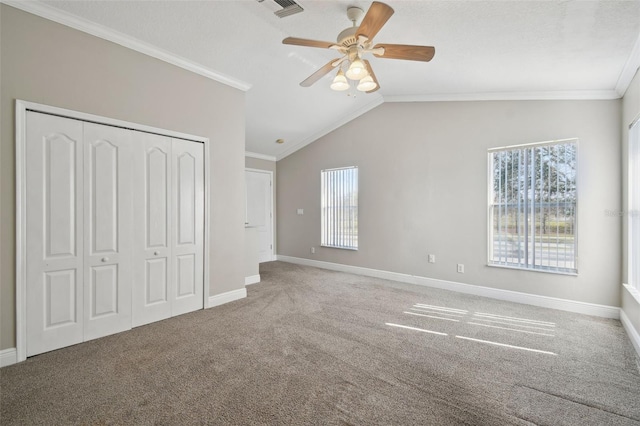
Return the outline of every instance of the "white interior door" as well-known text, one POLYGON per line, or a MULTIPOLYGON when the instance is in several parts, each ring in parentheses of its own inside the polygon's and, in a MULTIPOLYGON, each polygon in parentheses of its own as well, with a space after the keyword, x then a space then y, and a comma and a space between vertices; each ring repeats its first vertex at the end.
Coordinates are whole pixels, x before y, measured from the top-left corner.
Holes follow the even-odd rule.
POLYGON ((203 173, 204 161, 204 144, 177 139, 172 139, 172 203, 171 251, 172 271, 172 280, 175 284, 171 299, 173 316, 203 308, 203 245, 204 223, 204 177, 203 173))
POLYGON ((259 260, 260 263, 273 260, 273 240, 272 217, 272 174, 269 172, 264 172, 252 170, 245 170, 246 194, 247 216, 246 225, 257 228, 258 234, 259 260))
POLYGON ((134 327, 171 317, 171 303, 170 296, 173 292, 173 266, 171 260, 171 208, 170 201, 172 196, 171 185, 172 172, 171 167, 172 159, 171 138, 142 132, 134 132, 134 190, 134 252, 133 256, 134 268, 132 323, 134 327))
POLYGON ((82 229, 83 163, 82 122, 75 120, 32 112, 27 112, 26 148, 26 205, 27 209, 26 226, 26 257, 28 264, 26 276, 27 285, 26 292, 28 307, 26 312, 27 332, 27 357, 83 341, 83 252, 82 229))
POLYGON ((131 329, 131 289, 132 273, 131 266, 132 198, 131 131, 111 126, 100 125, 92 123, 84 123, 84 246, 85 250, 84 267, 84 341, 131 329))
POLYGON ((26 112, 25 148, 25 187, 26 341, 26 355, 30 356, 122 331, 140 325, 203 308, 204 276, 204 144, 36 112, 26 112))

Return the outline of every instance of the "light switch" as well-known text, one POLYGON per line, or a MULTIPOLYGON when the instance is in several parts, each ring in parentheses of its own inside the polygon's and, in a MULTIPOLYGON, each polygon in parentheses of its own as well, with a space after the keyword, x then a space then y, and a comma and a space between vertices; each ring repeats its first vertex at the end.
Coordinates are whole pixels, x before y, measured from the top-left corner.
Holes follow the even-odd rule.
POLYGON ((298 210, 297 208, 297 213, 298 215, 302 215, 304 214, 304 210, 300 208, 298 210))

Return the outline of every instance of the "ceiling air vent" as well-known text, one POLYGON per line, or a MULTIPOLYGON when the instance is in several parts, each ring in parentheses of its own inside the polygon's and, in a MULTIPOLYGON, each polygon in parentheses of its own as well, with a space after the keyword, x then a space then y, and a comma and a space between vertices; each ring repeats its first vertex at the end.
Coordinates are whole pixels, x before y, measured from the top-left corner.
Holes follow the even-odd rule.
POLYGON ((302 12, 304 9, 298 4, 292 0, 256 0, 266 6, 275 13, 274 14, 281 18, 297 13, 302 12))

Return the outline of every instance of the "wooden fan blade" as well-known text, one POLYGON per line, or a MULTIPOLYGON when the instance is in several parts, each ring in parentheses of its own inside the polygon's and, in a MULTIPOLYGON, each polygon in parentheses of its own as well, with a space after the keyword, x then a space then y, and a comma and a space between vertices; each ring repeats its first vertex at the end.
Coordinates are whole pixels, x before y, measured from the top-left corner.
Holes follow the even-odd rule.
POLYGON ((321 41, 305 39, 292 37, 288 37, 283 39, 282 43, 285 44, 303 46, 321 48, 330 48, 336 44, 336 43, 321 41))
POLYGON ((381 58, 421 61, 429 62, 434 56, 435 52, 435 48, 430 46, 401 45, 399 44, 379 44, 374 47, 374 49, 380 48, 384 48, 384 53, 381 55, 374 53, 374 55, 381 58))
POLYGON ((394 10, 389 6, 384 3, 374 1, 367 12, 358 29, 356 34, 356 38, 362 35, 366 37, 371 41, 379 31, 393 14, 394 10))
POLYGON ((366 93, 372 93, 380 89, 380 85, 372 68, 368 60, 363 60, 364 63, 370 75, 377 86, 373 89, 365 92, 366 93))
POLYGON ((300 86, 305 87, 309 87, 319 80, 324 76, 335 68, 334 64, 337 60, 333 59, 321 68, 319 69, 306 79, 300 83, 300 86))

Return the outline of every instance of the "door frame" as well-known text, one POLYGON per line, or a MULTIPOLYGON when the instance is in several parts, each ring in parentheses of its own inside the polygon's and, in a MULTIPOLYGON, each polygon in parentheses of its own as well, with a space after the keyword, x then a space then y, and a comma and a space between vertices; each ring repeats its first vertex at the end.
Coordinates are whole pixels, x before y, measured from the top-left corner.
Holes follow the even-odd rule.
POLYGON ((26 133, 27 115, 29 111, 54 115, 77 120, 155 134, 202 143, 204 144, 204 217, 203 262, 204 273, 203 286, 203 306, 206 310, 209 306, 209 290, 210 248, 210 172, 210 142, 209 138, 158 128, 130 122, 22 100, 16 98, 15 105, 15 130, 16 136, 15 145, 16 185, 16 269, 15 319, 16 333, 16 362, 26 361, 26 342, 27 338, 26 317, 27 300, 26 295, 26 145, 26 133))
MULTIPOLYGON (((271 233, 271 251, 270 255, 271 261, 276 260, 275 255, 275 221, 274 198, 274 192, 273 171, 266 170, 253 168, 249 168, 245 167, 245 171, 255 172, 267 174, 269 175, 270 183, 270 202, 271 233)), ((245 184, 245 204, 246 202, 246 182, 245 184)))

